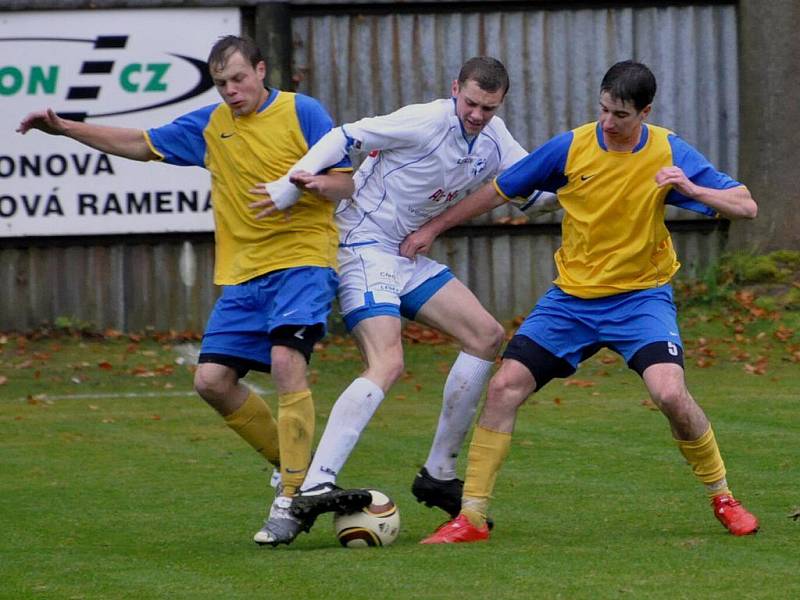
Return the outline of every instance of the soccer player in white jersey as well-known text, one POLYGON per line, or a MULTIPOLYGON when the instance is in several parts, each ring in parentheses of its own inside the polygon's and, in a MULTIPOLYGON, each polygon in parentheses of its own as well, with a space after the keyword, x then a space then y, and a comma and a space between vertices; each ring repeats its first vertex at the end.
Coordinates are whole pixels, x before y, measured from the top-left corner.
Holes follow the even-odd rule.
POLYGON ((466 61, 452 87, 452 98, 407 106, 385 116, 366 118, 330 131, 279 181, 258 186, 265 199, 251 205, 264 216, 291 205, 299 192, 298 186, 318 190, 317 174, 355 150, 368 154, 354 177, 355 193, 341 203, 335 217, 340 231, 340 273, 339 302, 347 329, 356 337, 367 367, 337 399, 299 495, 293 500, 292 513, 309 524, 322 512, 334 511, 335 481, 360 435, 389 389, 404 372, 400 315, 438 329, 456 339, 462 348, 445 382, 443 406, 430 452, 411 489, 418 500, 457 516, 463 482, 456 477, 456 459, 473 420, 481 394, 505 335, 502 327, 447 267, 422 255, 410 260, 399 255, 399 247, 406 236, 527 155, 496 114, 510 85, 505 67, 493 57, 476 57, 466 61))

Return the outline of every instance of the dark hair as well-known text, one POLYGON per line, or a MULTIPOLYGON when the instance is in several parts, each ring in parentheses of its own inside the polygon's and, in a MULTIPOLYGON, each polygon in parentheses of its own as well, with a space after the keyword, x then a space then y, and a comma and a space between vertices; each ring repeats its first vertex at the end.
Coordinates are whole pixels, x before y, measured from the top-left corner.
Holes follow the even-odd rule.
POLYGON ((644 64, 630 60, 626 60, 615 64, 609 69, 603 78, 600 88, 600 93, 607 92, 613 99, 625 102, 632 102, 637 111, 640 111, 652 102, 655 96, 657 86, 655 77, 651 70, 644 64))
POLYGON ((238 52, 255 68, 259 62, 264 60, 258 47, 251 38, 244 36, 227 35, 220 37, 216 43, 212 46, 206 63, 211 67, 223 68, 230 55, 234 52, 238 52))
POLYGON ((495 92, 502 89, 504 97, 508 91, 510 83, 508 74, 503 64, 498 60, 492 57, 484 56, 472 57, 464 63, 460 71, 458 78, 459 87, 463 87, 467 80, 474 80, 482 90, 489 92, 495 92))

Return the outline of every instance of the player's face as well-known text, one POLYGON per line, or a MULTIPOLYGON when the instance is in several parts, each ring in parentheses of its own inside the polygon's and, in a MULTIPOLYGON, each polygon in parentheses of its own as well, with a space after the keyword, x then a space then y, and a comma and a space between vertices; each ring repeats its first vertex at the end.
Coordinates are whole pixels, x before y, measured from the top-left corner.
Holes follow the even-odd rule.
POLYGON ((505 94, 503 90, 492 92, 485 91, 473 80, 467 80, 463 86, 459 86, 458 82, 454 80, 452 93, 456 100, 456 112, 467 134, 476 135, 486 126, 496 113, 502 103, 505 94))
POLYGON ((223 100, 232 110, 236 116, 244 116, 255 112, 267 98, 267 91, 263 86, 266 69, 264 62, 259 62, 255 68, 244 58, 240 52, 232 52, 223 65, 211 65, 210 73, 215 86, 223 100))
POLYGON ((628 101, 624 101, 614 98, 607 92, 603 92, 600 97, 600 109, 599 122, 604 135, 605 141, 616 149, 623 148, 633 148, 639 141, 642 123, 649 113, 652 105, 648 105, 638 112, 633 103, 628 101))

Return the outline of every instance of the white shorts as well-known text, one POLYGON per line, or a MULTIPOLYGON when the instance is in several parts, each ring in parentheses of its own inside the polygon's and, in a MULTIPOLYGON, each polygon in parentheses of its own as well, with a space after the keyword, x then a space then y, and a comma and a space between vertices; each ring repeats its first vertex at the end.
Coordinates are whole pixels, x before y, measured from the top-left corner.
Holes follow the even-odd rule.
POLYGON ((390 252, 376 244, 368 244, 340 247, 338 256, 340 284, 338 291, 339 306, 348 331, 352 330, 358 322, 366 318, 384 315, 413 319, 421 307, 443 286, 454 276, 448 267, 424 256, 418 256, 412 260, 390 252))

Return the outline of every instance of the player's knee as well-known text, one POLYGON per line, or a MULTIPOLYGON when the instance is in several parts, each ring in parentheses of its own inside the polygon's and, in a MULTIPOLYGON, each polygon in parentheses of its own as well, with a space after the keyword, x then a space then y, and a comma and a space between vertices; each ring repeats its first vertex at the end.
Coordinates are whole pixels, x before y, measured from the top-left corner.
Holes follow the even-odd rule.
POLYGON ((528 390, 526 386, 516 378, 509 374, 500 370, 491 379, 488 385, 487 397, 486 404, 487 410, 507 412, 516 411, 524 402, 532 390, 528 390))
POLYGON ((271 353, 271 372, 276 385, 280 391, 301 388, 307 385, 305 381, 307 370, 307 364, 305 356, 300 350, 286 346, 273 346, 271 353))
POLYGON ((388 359, 383 365, 384 377, 389 386, 393 384, 402 377, 405 371, 405 366, 403 357, 401 356, 394 356, 388 359))
POLYGON ((236 382, 218 370, 200 363, 194 375, 194 389, 205 401, 214 405, 214 402, 223 399, 230 394, 232 387, 236 382))
POLYGON ((688 413, 694 402, 684 384, 676 382, 666 382, 651 390, 651 394, 654 402, 665 414, 679 418, 683 414, 688 413))
POLYGON ((401 378, 404 373, 405 367, 402 352, 385 354, 379 357, 371 357, 368 361, 368 366, 364 374, 369 379, 378 385, 384 390, 388 390, 395 382, 401 378))
POLYGON ((476 323, 470 339, 464 344, 464 350, 470 353, 485 359, 490 360, 497 356, 502 345, 505 340, 505 331, 501 324, 492 317, 487 314, 485 318, 476 323))

